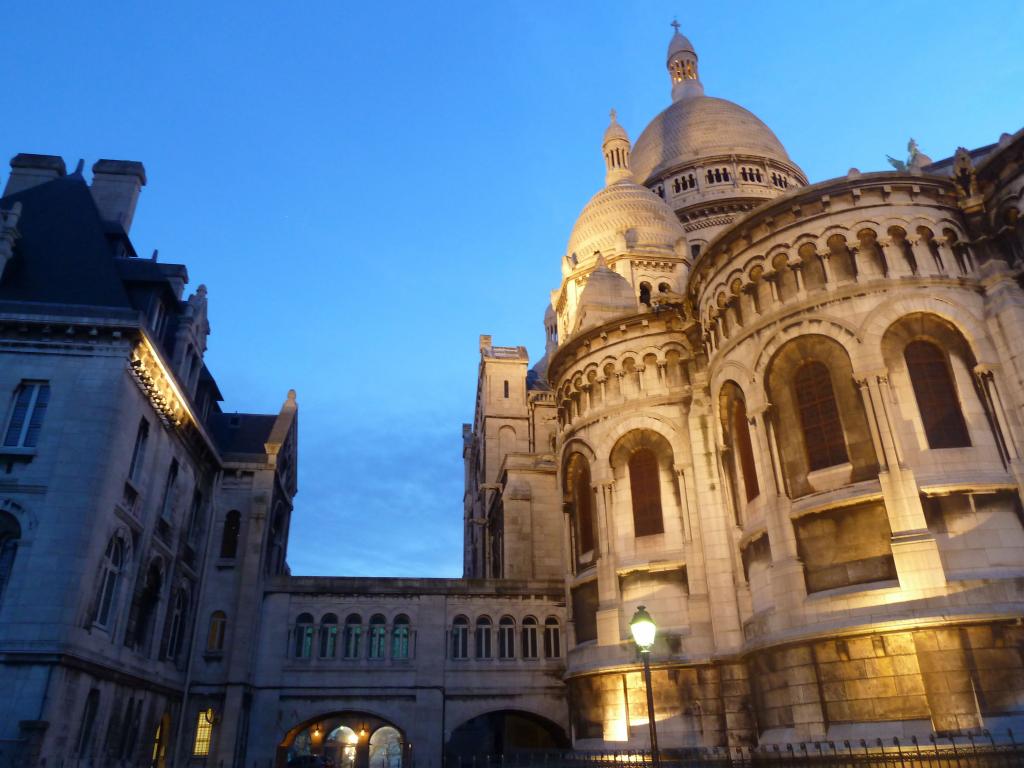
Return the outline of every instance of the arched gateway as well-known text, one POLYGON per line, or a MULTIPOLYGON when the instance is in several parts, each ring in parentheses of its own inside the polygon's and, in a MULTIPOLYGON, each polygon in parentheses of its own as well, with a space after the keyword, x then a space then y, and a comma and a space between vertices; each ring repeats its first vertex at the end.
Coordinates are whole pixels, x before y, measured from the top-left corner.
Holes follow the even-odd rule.
POLYGON ((523 750, 540 750, 569 748, 570 743, 563 729, 554 722, 535 714, 513 710, 500 710, 477 716, 467 721, 453 730, 447 742, 445 750, 446 765, 450 768, 462 764, 471 764, 485 756, 497 756, 523 750))
POLYGON ((305 721, 292 728, 278 746, 276 768, 321 768, 401 768, 412 765, 411 747, 402 731, 393 724, 377 716, 361 712, 343 711, 327 713, 305 721))

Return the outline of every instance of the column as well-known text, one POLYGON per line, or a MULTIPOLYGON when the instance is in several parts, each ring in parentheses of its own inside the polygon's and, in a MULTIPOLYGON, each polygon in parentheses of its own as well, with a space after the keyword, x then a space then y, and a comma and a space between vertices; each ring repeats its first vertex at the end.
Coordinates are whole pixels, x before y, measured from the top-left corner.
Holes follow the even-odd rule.
POLYGON ((894 409, 886 371, 877 371, 857 378, 863 394, 866 390, 865 407, 870 421, 877 425, 877 439, 881 446, 880 465, 879 480, 891 532, 891 548, 900 584, 903 589, 909 591, 935 589, 945 586, 946 580, 934 534, 928 528, 920 498, 920 493, 913 471, 904 467, 901 460, 899 443, 892 425, 894 409))

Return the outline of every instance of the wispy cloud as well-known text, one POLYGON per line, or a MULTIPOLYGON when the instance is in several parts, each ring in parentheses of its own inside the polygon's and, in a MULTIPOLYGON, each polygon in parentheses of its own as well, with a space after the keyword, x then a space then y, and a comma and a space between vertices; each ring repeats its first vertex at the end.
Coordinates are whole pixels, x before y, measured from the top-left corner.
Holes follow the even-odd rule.
POLYGON ((306 426, 300 421, 300 489, 291 528, 288 560, 294 575, 453 576, 461 576, 462 502, 461 436, 457 421, 444 418, 444 424, 423 414, 411 418, 390 417, 385 425, 364 417, 346 421, 336 418, 306 426))

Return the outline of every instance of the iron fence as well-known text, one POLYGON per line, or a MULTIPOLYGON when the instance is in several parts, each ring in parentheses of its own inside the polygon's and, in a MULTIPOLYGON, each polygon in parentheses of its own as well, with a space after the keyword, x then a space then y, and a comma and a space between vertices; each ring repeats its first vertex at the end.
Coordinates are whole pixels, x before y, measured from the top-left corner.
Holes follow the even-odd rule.
MULTIPOLYGON (((1012 730, 996 735, 986 730, 978 733, 952 736, 933 734, 923 740, 916 737, 886 739, 801 742, 752 747, 742 746, 661 750, 659 763, 661 768, 779 768, 792 765, 818 768, 1024 768, 1024 743, 1018 743, 1012 730)), ((650 751, 524 751, 458 760, 454 768, 607 768, 656 765, 650 751)))

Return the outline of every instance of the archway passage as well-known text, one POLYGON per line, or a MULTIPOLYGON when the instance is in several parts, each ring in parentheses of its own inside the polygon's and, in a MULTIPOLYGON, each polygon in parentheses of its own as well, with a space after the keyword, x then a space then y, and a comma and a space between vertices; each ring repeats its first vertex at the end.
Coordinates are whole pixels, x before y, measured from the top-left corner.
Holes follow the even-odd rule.
POLYGON ((326 713, 297 725, 289 731, 278 746, 276 768, 400 768, 411 763, 408 744, 402 731, 382 718, 362 712, 347 711, 326 713))
POLYGON ((465 722, 453 731, 446 745, 446 765, 453 766, 479 761, 481 757, 505 755, 522 750, 549 750, 569 748, 570 743, 563 729, 555 723, 542 717, 524 712, 508 710, 502 710, 481 715, 465 722))

